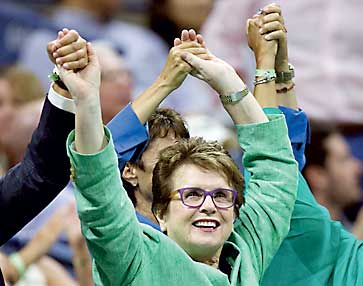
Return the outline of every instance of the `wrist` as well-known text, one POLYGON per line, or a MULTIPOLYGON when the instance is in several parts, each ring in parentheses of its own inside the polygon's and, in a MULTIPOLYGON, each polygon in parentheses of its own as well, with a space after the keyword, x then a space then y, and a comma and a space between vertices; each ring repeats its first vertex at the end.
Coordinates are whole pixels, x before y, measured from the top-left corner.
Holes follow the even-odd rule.
POLYGON ((242 91, 243 90, 247 87, 246 86, 243 81, 239 78, 237 80, 232 83, 228 85, 225 86, 227 87, 222 87, 218 90, 217 91, 220 96, 225 97, 223 96, 228 96, 231 94, 242 91))
POLYGON ((164 93, 169 94, 176 89, 177 89, 177 87, 174 83, 170 82, 167 78, 161 75, 162 76, 159 76, 157 80, 154 82, 153 86, 157 89, 163 92, 164 93))
POLYGON ((266 70, 270 69, 274 69, 275 67, 275 61, 273 57, 262 57, 260 58, 256 58, 256 69, 266 70))
POLYGON ((56 93, 57 93, 62 96, 66 98, 72 99, 72 97, 69 92, 69 91, 64 89, 57 84, 57 82, 54 82, 52 86, 52 87, 56 93))
POLYGON ((289 64, 287 60, 282 60, 284 61, 276 61, 276 65, 275 70, 278 72, 288 72, 289 70, 289 64))

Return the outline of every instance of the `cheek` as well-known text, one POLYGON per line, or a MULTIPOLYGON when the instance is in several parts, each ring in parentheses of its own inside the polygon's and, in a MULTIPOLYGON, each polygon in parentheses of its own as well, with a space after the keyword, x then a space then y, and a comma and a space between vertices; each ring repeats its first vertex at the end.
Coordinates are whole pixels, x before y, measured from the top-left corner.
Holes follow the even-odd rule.
POLYGON ((222 213, 222 217, 226 226, 227 229, 231 231, 232 231, 233 225, 234 220, 236 216, 235 217, 235 213, 233 209, 229 209, 224 213, 222 213))

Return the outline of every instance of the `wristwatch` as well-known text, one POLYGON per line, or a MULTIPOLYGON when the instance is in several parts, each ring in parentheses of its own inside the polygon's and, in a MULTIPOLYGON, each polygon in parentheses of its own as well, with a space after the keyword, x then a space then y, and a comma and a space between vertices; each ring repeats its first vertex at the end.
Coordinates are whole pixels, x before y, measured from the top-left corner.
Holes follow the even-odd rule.
POLYGON ((241 91, 240 91, 226 95, 220 96, 220 99, 223 104, 231 104, 233 105, 237 103, 243 99, 244 97, 248 95, 249 91, 247 87, 246 87, 241 91))
POLYGON ((291 80, 295 77, 295 72, 294 67, 293 65, 289 63, 288 65, 289 67, 289 71, 285 72, 276 72, 276 77, 275 82, 278 83, 282 83, 287 82, 291 80))

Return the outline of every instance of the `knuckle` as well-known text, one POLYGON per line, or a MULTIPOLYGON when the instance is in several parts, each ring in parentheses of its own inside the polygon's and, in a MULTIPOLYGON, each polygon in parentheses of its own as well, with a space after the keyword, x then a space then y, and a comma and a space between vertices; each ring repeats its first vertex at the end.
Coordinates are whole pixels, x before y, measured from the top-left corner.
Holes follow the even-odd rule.
POLYGON ((77 42, 73 42, 71 45, 72 49, 75 51, 79 50, 79 43, 77 42))
POLYGON ((77 37, 77 39, 79 35, 77 31, 73 29, 72 28, 69 32, 70 35, 74 37, 77 37))

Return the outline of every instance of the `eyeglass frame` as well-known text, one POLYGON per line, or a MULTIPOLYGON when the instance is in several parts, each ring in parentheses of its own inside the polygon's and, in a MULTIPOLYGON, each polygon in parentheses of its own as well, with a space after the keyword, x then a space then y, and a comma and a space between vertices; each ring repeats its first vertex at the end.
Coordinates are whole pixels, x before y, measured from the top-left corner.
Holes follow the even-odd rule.
POLYGON ((224 188, 217 188, 210 191, 197 187, 184 187, 171 192, 171 199, 177 199, 172 197, 177 193, 179 193, 179 198, 182 203, 186 206, 190 208, 199 208, 203 205, 205 201, 207 196, 210 196, 212 201, 214 205, 217 209, 228 209, 235 206, 236 201, 238 194, 236 190, 224 188), (189 190, 199 190, 203 191, 204 194, 202 202, 198 205, 196 206, 192 206, 185 203, 183 199, 183 195, 184 191, 189 190), (231 205, 227 207, 219 207, 215 202, 213 196, 213 194, 220 190, 226 190, 232 193, 233 198, 232 201, 231 205))

